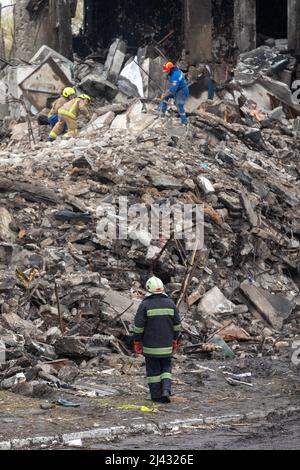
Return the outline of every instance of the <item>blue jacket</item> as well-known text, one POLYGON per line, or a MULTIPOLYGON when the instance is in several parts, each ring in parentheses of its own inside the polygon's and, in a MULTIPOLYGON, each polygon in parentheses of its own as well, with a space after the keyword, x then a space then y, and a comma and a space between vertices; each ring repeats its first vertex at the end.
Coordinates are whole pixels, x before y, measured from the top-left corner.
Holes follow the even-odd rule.
POLYGON ((177 67, 174 67, 168 76, 168 78, 170 82, 169 92, 174 98, 178 92, 182 90, 185 96, 189 96, 189 91, 188 87, 187 82, 182 71, 177 67))

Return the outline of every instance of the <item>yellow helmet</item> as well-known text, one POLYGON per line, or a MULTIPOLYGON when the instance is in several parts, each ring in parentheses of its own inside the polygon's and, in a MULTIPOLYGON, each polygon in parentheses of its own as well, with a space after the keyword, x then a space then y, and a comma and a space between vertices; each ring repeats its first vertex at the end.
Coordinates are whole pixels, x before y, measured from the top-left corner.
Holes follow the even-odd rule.
POLYGON ((90 100, 92 100, 90 96, 86 94, 82 94, 78 97, 84 100, 86 100, 90 102, 92 101, 90 100))
POLYGON ((75 89, 70 87, 66 87, 62 92, 62 96, 66 98, 68 98, 76 94, 76 93, 75 89))

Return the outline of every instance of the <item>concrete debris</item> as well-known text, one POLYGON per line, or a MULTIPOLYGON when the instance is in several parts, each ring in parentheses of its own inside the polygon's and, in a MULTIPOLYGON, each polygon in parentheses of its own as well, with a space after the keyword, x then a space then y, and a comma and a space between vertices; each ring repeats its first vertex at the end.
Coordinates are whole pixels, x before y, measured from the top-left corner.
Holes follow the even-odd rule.
POLYGON ((104 67, 104 74, 109 81, 115 81, 120 74, 125 57, 127 48, 127 46, 125 42, 117 38, 114 43, 110 47, 106 61, 104 67))
POLYGON ((103 98, 109 101, 113 100, 116 96, 118 92, 118 88, 111 82, 107 80, 103 77, 99 76, 94 73, 87 75, 80 83, 80 88, 86 93, 92 96, 98 96, 103 98))
POLYGON ((271 296, 268 292, 264 292, 264 290, 247 282, 242 283, 240 287, 242 292, 253 305, 256 309, 262 316, 272 327, 276 329, 281 330, 283 323, 283 317, 281 313, 282 310, 280 308, 281 304, 289 305, 289 311, 293 310, 293 306, 285 299, 281 299, 276 296, 271 296))
POLYGON ((232 312, 234 306, 223 294, 218 287, 215 286, 203 296, 199 304, 198 310, 206 315, 213 315, 217 313, 225 313, 232 312))
POLYGON ((273 75, 279 71, 285 69, 289 62, 289 58, 274 47, 262 46, 258 48, 240 55, 240 59, 235 71, 235 78, 241 85, 248 85, 253 83, 262 75, 270 76, 273 75))
MULTIPOLYGON (((185 352, 210 358, 215 355, 243 360, 254 356, 286 356, 292 339, 300 330, 299 302, 300 198, 299 183, 299 105, 293 101, 288 82, 298 66, 283 44, 262 47, 241 56, 233 80, 217 83, 215 99, 207 101, 207 82, 199 81, 196 67, 194 93, 190 100, 189 127, 182 129, 175 107, 171 106, 167 117, 161 118, 158 108, 159 97, 163 90, 162 61, 156 49, 149 46, 127 54, 126 43, 117 38, 108 51, 101 50, 84 60, 70 61, 44 46, 31 63, 2 69, 0 84, 3 94, 10 79, 9 92, 19 100, 23 87, 28 113, 16 102, 0 108, 1 114, 17 120, 3 123, 0 149, 0 336, 5 348, 6 360, 0 367, 1 387, 33 396, 46 394, 56 387, 79 393, 83 373, 106 378, 138 373, 140 364, 132 355, 132 321, 144 293, 145 280, 152 273, 163 279, 167 290, 175 299, 184 322, 182 340, 185 352), (72 72, 78 91, 92 95, 92 119, 85 127, 80 120, 78 137, 67 140, 59 138, 53 143, 47 142, 49 129, 46 124, 50 101, 70 79, 68 70, 72 72), (186 208, 201 208, 200 223, 195 215, 183 221, 186 208), (39 109, 45 118, 42 125, 35 115, 39 109), (57 79, 49 80, 53 73, 57 79)), ((83 396, 111 396, 119 391, 82 389, 83 396)), ((193 69, 183 62, 182 69, 192 77, 193 69)))

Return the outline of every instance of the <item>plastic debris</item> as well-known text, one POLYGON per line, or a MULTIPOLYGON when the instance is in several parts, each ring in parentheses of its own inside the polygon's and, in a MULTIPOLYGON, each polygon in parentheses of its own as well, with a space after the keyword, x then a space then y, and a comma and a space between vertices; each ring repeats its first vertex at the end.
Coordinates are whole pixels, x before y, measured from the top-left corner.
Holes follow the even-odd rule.
POLYGON ((118 408, 118 409, 123 410, 137 410, 143 412, 159 413, 158 412, 158 410, 154 408, 150 408, 145 406, 133 405, 123 405, 119 407, 118 408))
POLYGON ((75 408, 80 407, 80 404, 76 403, 73 402, 68 400, 63 399, 59 399, 54 402, 54 403, 61 406, 68 407, 73 407, 75 408))

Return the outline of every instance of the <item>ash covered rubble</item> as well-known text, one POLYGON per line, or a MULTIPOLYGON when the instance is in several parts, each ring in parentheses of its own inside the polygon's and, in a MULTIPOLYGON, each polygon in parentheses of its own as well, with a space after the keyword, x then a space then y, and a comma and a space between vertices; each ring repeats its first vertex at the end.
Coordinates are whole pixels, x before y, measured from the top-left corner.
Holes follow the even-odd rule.
POLYGON ((190 125, 188 133, 183 133, 173 109, 164 122, 159 116, 155 99, 164 85, 160 74, 161 58, 151 56, 150 49, 139 50, 136 57, 144 72, 126 54, 126 43, 116 39, 103 66, 91 59, 74 65, 79 88, 94 97, 92 122, 81 128, 78 138, 50 143, 44 141, 49 129, 39 124, 46 110, 24 122, 6 124, 0 154, 0 335, 6 351, 6 359, 0 370, 0 387, 31 395, 40 392, 40 384, 76 384, 79 375, 95 369, 102 372, 114 370, 119 374, 137 373, 141 359, 132 357, 130 334, 133 317, 142 298, 145 281, 151 273, 163 278, 168 293, 177 301, 183 323, 182 362, 191 355, 197 359, 215 357, 289 357, 292 343, 300 335, 299 256, 300 212, 299 203, 299 106, 293 100, 287 78, 296 66, 295 60, 284 52, 265 46, 242 56, 235 72, 235 79, 219 84, 214 101, 207 101, 207 92, 201 89, 200 67, 186 69, 200 93, 192 95, 189 102, 190 125), (204 215, 204 246, 194 251, 187 250, 186 240, 176 239, 176 223, 171 223, 172 238, 164 230, 156 241, 152 239, 147 217, 142 219, 133 212, 128 213, 129 230, 127 239, 111 239, 101 228, 114 229, 119 216, 120 197, 127 198, 128 207, 138 204, 163 212, 176 204, 180 209, 186 204, 202 205, 204 215))

